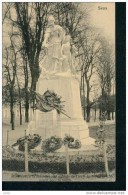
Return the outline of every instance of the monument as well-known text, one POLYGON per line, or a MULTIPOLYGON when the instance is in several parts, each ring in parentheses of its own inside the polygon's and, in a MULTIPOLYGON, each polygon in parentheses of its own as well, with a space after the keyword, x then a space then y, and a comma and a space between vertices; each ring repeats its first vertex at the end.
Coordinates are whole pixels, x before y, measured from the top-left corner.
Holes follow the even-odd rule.
POLYGON ((65 106, 65 112, 69 117, 62 114, 58 114, 55 109, 49 112, 42 112, 38 110, 35 111, 35 115, 33 120, 29 125, 36 129, 36 133, 39 133, 42 137, 44 139, 48 138, 55 135, 59 137, 64 138, 65 134, 68 134, 81 141, 82 145, 89 145, 94 143, 94 139, 89 137, 89 131, 87 123, 83 119, 81 106, 80 95, 79 82, 76 77, 75 70, 75 63, 72 56, 71 52, 70 39, 71 39, 69 35, 65 35, 64 29, 59 25, 55 25, 55 21, 53 16, 49 16, 48 21, 48 26, 46 30, 45 35, 43 46, 46 50, 46 55, 42 62, 40 63, 41 73, 40 77, 37 84, 36 92, 43 95, 47 90, 51 90, 60 96, 61 96, 65 106), (33 126, 35 121, 35 127, 33 126))

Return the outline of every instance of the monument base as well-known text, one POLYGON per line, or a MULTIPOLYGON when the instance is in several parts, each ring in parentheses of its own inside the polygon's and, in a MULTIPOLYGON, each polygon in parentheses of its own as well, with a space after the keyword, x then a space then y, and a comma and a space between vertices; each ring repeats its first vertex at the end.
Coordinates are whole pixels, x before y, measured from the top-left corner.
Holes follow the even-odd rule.
POLYGON ((94 143, 94 139, 90 138, 89 135, 89 130, 87 125, 85 121, 81 119, 82 120, 77 120, 65 121, 61 121, 60 124, 60 128, 61 132, 60 133, 60 137, 64 137, 65 135, 66 134, 67 134, 75 138, 75 139, 79 139, 80 140, 82 145, 87 145, 92 144, 94 143))
POLYGON ((47 80, 48 79, 40 79, 38 82, 37 88, 37 92, 43 95, 43 93, 47 90, 52 90, 58 95, 62 97, 62 101, 64 101, 65 109, 65 113, 71 118, 69 118, 62 114, 58 114, 56 110, 55 110, 48 112, 42 112, 38 110, 35 111, 35 115, 33 120, 35 121, 36 131, 41 136, 43 140, 51 137, 52 136, 57 136, 63 138, 66 136, 64 135, 69 135, 81 141, 82 145, 89 145, 94 144, 94 139, 92 139, 89 135, 89 131, 87 123, 83 119, 81 106, 80 97, 79 83, 75 78, 71 77, 65 77, 67 78, 60 76, 62 77, 59 77, 47 80))

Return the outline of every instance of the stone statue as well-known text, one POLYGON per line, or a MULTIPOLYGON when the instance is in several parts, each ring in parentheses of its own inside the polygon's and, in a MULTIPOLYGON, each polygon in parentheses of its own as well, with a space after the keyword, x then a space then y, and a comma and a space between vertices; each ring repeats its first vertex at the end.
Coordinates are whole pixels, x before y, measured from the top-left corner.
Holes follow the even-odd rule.
POLYGON ((62 27, 58 25, 55 25, 55 20, 53 16, 49 16, 48 21, 48 26, 45 33, 45 36, 43 45, 46 49, 46 54, 45 58, 42 63, 42 68, 49 72, 53 73, 58 72, 60 71, 62 60, 62 55, 61 51, 62 43, 64 39, 65 33, 62 27))
POLYGON ((48 79, 55 76, 64 76, 68 77, 75 74, 75 68, 74 51, 76 52, 75 49, 71 48, 71 38, 69 35, 65 35, 65 31, 64 30, 61 26, 57 25, 55 25, 55 20, 53 16, 49 16, 48 19, 48 25, 46 30, 44 39, 43 46, 46 50, 46 55, 41 64, 42 75, 39 77, 48 79), (72 53, 71 51, 72 49, 72 53))
MULTIPOLYGON (((46 30, 43 45, 46 49, 46 53, 45 57, 40 65, 42 70, 42 72, 38 81, 36 89, 36 94, 39 94, 38 97, 41 101, 38 102, 38 99, 36 98, 38 109, 35 113, 36 128, 43 139, 47 139, 51 136, 55 135, 63 139, 65 136, 65 134, 69 134, 76 139, 80 139, 81 143, 85 145, 89 143, 94 143, 94 140, 89 138, 89 131, 88 127, 86 123, 83 119, 80 98, 80 94, 79 83, 76 77, 77 73, 76 69, 75 69, 77 62, 76 63, 77 49, 71 45, 71 39, 69 35, 65 35, 64 29, 60 25, 55 25, 55 21, 53 16, 49 16, 48 21, 48 26, 46 30), (61 96, 64 102, 64 110, 63 115, 61 115, 62 109, 60 113, 60 104, 58 105, 58 101, 60 102, 61 98, 61 96), (49 95, 49 91, 53 91, 59 95, 60 99, 53 98, 53 93, 49 95), (57 105, 59 106, 57 111, 59 112, 54 112, 53 108, 57 105), (45 99, 42 95, 40 99, 40 94, 46 94, 45 99)), ((34 124, 32 123, 28 126, 28 131, 33 128, 34 124)), ((63 110, 63 104, 62 107, 63 110)))

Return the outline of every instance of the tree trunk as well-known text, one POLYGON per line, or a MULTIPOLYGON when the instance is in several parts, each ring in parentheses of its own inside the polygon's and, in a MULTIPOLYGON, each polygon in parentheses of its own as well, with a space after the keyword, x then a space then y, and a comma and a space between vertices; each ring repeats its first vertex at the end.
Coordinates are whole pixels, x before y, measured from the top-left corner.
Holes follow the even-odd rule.
POLYGON ((25 96, 25 122, 28 123, 29 121, 29 98, 28 91, 26 89, 25 96))
POLYGON ((13 90, 11 87, 10 92, 10 106, 11 120, 11 129, 14 130, 15 130, 14 117, 15 117, 14 114, 14 97, 13 90))
POLYGON ((22 125, 22 111, 21 104, 21 100, 19 104, 20 116, 20 125, 22 125))
POLYGON ((102 109, 101 111, 101 106, 100 104, 99 113, 99 121, 101 118, 102 109))
POLYGON ((110 102, 110 91, 108 91, 107 98, 107 120, 111 120, 111 116, 110 113, 111 115, 110 109, 110 105, 111 107, 110 102))
MULTIPOLYGON (((82 97, 83 93, 82 95, 83 89, 83 75, 81 70, 81 75, 80 88, 80 96, 82 101, 82 97)), ((81 101, 81 103, 82 103, 82 102, 81 101)))
MULTIPOLYGON (((32 81, 31 85, 31 89, 34 91, 36 91, 36 83, 37 83, 35 78, 33 78, 32 81)), ((32 98, 33 110, 33 114, 35 110, 35 108, 34 110, 35 106, 35 96, 36 95, 32 94, 32 98)))
POLYGON ((29 121, 29 107, 27 103, 26 102, 25 111, 25 122, 28 123, 29 121))
POLYGON ((35 96, 36 95, 32 94, 32 107, 33 113, 34 115, 35 107, 35 96))
POLYGON ((89 95, 90 91, 89 82, 86 81, 87 87, 87 105, 86 109, 87 117, 86 121, 89 122, 90 120, 90 107, 89 103, 90 105, 89 95))
POLYGON ((87 106, 86 113, 87 111, 87 117, 86 121, 89 122, 90 122, 90 106, 87 106))
POLYGON ((86 120, 86 111, 85 98, 85 86, 84 77, 83 75, 82 83, 83 89, 82 87, 83 93, 83 102, 84 116, 84 120, 86 120))
POLYGON ((114 112, 112 112, 112 120, 114 120, 114 112))
POLYGON ((96 117, 97 113, 96 104, 95 106, 95 112, 94 119, 94 123, 96 121, 96 117))
POLYGON ((25 74, 25 122, 28 123, 29 121, 29 101, 30 97, 29 99, 28 85, 28 75, 27 62, 26 63, 25 72, 24 70, 25 74))
MULTIPOLYGON (((37 82, 36 78, 32 78, 31 86, 31 90, 36 91, 36 84, 37 82)), ((34 76, 33 75, 33 77, 34 77, 34 76)))
POLYGON ((84 76, 82 70, 81 73, 81 79, 80 92, 81 101, 83 113, 84 117, 83 115, 85 121, 86 119, 86 112, 85 99, 85 89, 84 76))
POLYGON ((108 109, 107 114, 107 120, 111 120, 110 111, 108 109))
POLYGON ((12 124, 12 130, 15 130, 15 125, 14 120, 15 122, 15 115, 13 110, 13 114, 12 119, 13 117, 12 124))
POLYGON ((84 105, 84 120, 86 120, 86 107, 84 105))
POLYGON ((102 88, 102 93, 101 106, 100 104, 101 110, 101 116, 103 112, 104 111, 103 106, 104 92, 104 88, 102 88))
POLYGON ((20 117, 20 125, 22 125, 22 113, 21 100, 21 93, 19 84, 18 82, 19 92, 19 105, 20 117))

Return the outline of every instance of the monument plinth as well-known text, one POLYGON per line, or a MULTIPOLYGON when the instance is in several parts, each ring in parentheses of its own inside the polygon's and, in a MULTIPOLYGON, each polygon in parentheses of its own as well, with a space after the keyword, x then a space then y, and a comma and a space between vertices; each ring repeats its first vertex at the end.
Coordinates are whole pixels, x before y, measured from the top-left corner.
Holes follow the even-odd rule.
POLYGON ((53 91, 58 95, 62 97, 62 101, 64 101, 64 107, 65 113, 70 117, 68 117, 63 114, 58 114, 56 110, 53 110, 49 112, 43 112, 36 109, 35 114, 34 120, 36 124, 36 128, 38 133, 42 136, 42 139, 45 139, 55 135, 59 137, 64 138, 65 134, 67 134, 81 141, 82 145, 89 145, 94 143, 94 139, 89 137, 89 131, 87 123, 83 119, 81 106, 80 95, 80 90, 79 83, 75 76, 74 72, 75 68, 70 46, 70 39, 69 35, 65 36, 64 30, 59 26, 54 24, 54 20, 52 16, 49 20, 49 26, 46 31, 45 36, 44 42, 43 44, 47 51, 47 53, 43 61, 40 66, 42 70, 39 80, 38 80, 36 92, 43 95, 47 90, 53 91))

